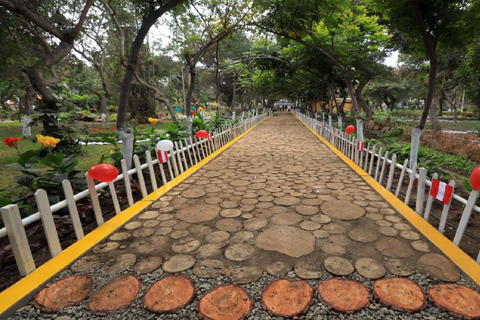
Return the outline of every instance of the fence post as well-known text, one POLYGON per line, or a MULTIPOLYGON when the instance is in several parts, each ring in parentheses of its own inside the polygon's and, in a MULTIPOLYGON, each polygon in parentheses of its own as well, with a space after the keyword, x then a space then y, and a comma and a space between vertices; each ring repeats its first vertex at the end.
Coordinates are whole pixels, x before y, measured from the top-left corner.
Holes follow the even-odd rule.
POLYGON ((375 154, 376 145, 373 145, 371 152, 372 152, 370 159, 369 169, 368 173, 371 177, 372 173, 373 165, 375 154))
POLYGON ((180 149, 178 144, 176 140, 174 143, 174 145, 176 150, 176 154, 178 162, 178 166, 180 171, 179 173, 183 173, 184 171, 182 162, 182 158, 181 149, 180 149))
POLYGON ((153 191, 157 190, 158 189, 158 185, 157 185, 155 173, 152 160, 151 154, 150 150, 147 150, 145 153, 149 171, 151 184, 152 184, 153 191))
POLYGON ((473 190, 470 194, 466 205, 462 214, 461 219, 458 226, 457 231, 454 238, 453 243, 459 246, 471 216, 473 208, 474 207, 479 195, 479 191, 477 190, 473 190))
MULTIPOLYGON (((124 159, 121 160, 121 165, 124 181, 125 188, 127 196, 127 198, 129 206, 132 206, 133 204, 133 197, 130 183, 130 179, 126 163, 124 159)), ((98 202, 98 197, 97 200, 98 202)))
POLYGON ((78 240, 84 237, 84 233, 81 222, 76 205, 74 198, 73 190, 71 184, 69 180, 66 179, 62 181, 62 185, 68 208, 77 240, 78 240))
POLYGON ((378 157, 376 165, 375 176, 374 178, 377 182, 378 180, 379 170, 382 157, 382 153, 383 149, 384 148, 380 147, 378 155, 378 157))
POLYGON ((401 191, 401 187, 403 183, 404 178, 407 166, 408 166, 408 159, 405 159, 400 175, 397 186, 395 193, 395 195, 398 199, 399 195, 400 191, 401 191))
POLYGON ((416 178, 417 165, 414 163, 411 171, 409 184, 408 185, 405 199, 404 203, 408 205, 410 200, 411 194, 413 187, 414 181, 416 178))
POLYGON ((441 218, 439 224, 439 228, 438 228, 441 233, 445 232, 444 231, 447 220, 448 215, 451 205, 451 203, 453 199, 454 190, 455 186, 455 181, 451 180, 449 183, 450 187, 451 185, 453 189, 452 192, 452 196, 448 204, 444 205, 442 212, 441 218))
POLYGON ((396 159, 397 157, 395 153, 392 157, 390 167, 387 183, 386 188, 389 191, 391 191, 391 187, 393 182, 394 173, 396 166, 396 159))
POLYGON ((423 216, 423 211, 424 199, 425 189, 427 170, 424 168, 420 168, 419 171, 419 177, 417 187, 417 192, 416 207, 415 211, 420 215, 423 216))
POLYGON ((54 257, 59 254, 62 250, 54 221, 47 194, 45 190, 40 189, 35 192, 35 197, 37 205, 40 215, 45 235, 48 245, 51 256, 54 257))
POLYGON ((141 189, 142 197, 146 197, 148 195, 147 192, 143 175, 139 158, 137 155, 134 155, 133 159, 136 170, 137 177, 139 181, 140 189, 141 189))
POLYGON ((389 151, 387 150, 384 155, 384 159, 378 182, 381 184, 382 184, 383 177, 385 172, 385 169, 387 165, 388 161, 389 151))
POLYGON ((17 205, 11 204, 0 208, 1 215, 7 232, 7 234, 19 271, 20 275, 25 276, 36 269, 32 254, 29 245, 25 230, 22 224, 21 216, 17 205))
MULTIPOLYGON (((104 221, 102 214, 97 192, 95 187, 95 183, 92 177, 87 172, 86 174, 86 178, 92 204, 96 221, 98 226, 103 225, 104 221)), ((123 163, 126 169, 126 164, 124 160, 122 159, 123 163)), ((133 200, 132 203, 133 205, 133 200)))

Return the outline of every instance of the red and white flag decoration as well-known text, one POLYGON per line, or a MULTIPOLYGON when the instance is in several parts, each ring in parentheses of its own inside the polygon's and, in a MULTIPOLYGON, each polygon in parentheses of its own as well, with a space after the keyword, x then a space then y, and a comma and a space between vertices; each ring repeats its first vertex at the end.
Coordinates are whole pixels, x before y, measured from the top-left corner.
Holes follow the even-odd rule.
POLYGON ((231 132, 233 132, 234 129, 232 124, 230 127, 231 132))
POLYGON ((322 122, 321 124, 321 128, 324 129, 325 124, 322 122))
POLYGON ((433 179, 431 188, 430 192, 430 196, 431 196, 441 201, 445 204, 449 203, 453 193, 453 187, 437 179, 433 179))
POLYGON ((159 162, 160 163, 162 164, 167 162, 169 161, 168 152, 166 151, 157 151, 157 155, 159 162))
POLYGON ((361 152, 365 151, 364 150, 364 141, 357 140, 357 150, 359 150, 361 152))
POLYGON ((338 131, 337 128, 334 128, 334 136, 337 136, 338 135, 338 131))
POLYGON ((212 134, 209 132, 207 137, 208 141, 212 141, 213 139, 212 134))

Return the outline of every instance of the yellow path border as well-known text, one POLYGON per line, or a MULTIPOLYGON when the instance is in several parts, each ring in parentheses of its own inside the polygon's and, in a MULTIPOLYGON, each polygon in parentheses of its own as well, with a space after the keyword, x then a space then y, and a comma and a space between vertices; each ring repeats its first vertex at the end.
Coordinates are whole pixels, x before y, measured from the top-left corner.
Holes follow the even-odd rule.
POLYGON ((0 320, 5 312, 15 307, 19 307, 23 300, 32 294, 42 285, 73 262, 90 249, 124 224, 149 206, 160 197, 176 186, 198 170, 210 161, 214 159, 233 144, 269 118, 263 120, 216 151, 172 180, 133 205, 106 222, 64 250, 59 254, 7 289, 0 293, 0 320))
POLYGON ((337 149, 300 119, 299 117, 295 115, 297 119, 330 149, 359 175, 387 201, 392 206, 438 248, 447 256, 466 274, 480 287, 480 265, 424 219, 393 194, 386 189, 366 172, 362 169, 354 162, 344 155, 337 149))

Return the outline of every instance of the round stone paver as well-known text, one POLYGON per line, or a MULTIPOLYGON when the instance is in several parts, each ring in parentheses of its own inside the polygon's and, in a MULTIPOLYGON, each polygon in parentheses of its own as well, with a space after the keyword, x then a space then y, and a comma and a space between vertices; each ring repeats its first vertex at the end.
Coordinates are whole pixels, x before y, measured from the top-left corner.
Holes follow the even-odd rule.
POLYGON ((183 307, 192 301, 195 296, 195 288, 191 280, 184 276, 174 275, 170 275, 154 283, 147 291, 144 298, 144 305, 149 311, 157 313, 171 313, 183 307))
POLYGON ((361 217, 365 214, 365 210, 362 207, 355 205, 348 201, 338 200, 333 201, 325 202, 321 207, 322 212, 332 218, 343 220, 355 220, 361 217))
POLYGON ((194 265, 196 261, 192 256, 188 255, 178 255, 170 257, 163 265, 162 268, 165 272, 171 273, 174 273, 184 271, 190 268, 194 265))
POLYGON ((170 237, 175 240, 177 240, 185 237, 189 235, 189 232, 186 230, 177 230, 170 233, 170 237))
POLYGON ((399 233, 400 232, 396 229, 392 227, 380 227, 378 230, 380 234, 384 235, 385 236, 392 237, 396 237, 399 233))
POLYGON ((420 238, 420 234, 418 232, 412 231, 400 231, 400 236, 405 239, 410 240, 419 240, 420 238))
POLYGON ((225 209, 220 212, 220 215, 225 218, 234 218, 239 217, 242 213, 242 211, 238 209, 225 209))
POLYGON ((288 256, 297 258, 312 253, 315 249, 315 237, 309 232, 290 226, 272 226, 258 235, 255 242, 256 246, 260 249, 270 251, 274 251, 288 255, 288 256))
POLYGON ((302 216, 292 212, 283 212, 285 213, 281 213, 273 215, 270 219, 270 220, 273 224, 282 225, 294 225, 299 223, 303 220, 302 216))
POLYGON ((252 231, 260 230, 268 225, 268 220, 265 218, 259 217, 255 217, 245 221, 243 227, 245 230, 252 231))
POLYGON ((288 264, 283 261, 276 261, 266 266, 266 271, 270 274, 274 276, 283 276, 287 274, 292 269, 291 265, 288 264))
POLYGON ((343 312, 353 312, 364 308, 368 306, 370 302, 370 295, 367 289, 361 284, 353 280, 347 279, 337 279, 330 279, 323 282, 318 286, 318 296, 324 303, 330 306, 334 309, 343 312))
POLYGON ((180 194, 182 195, 180 196, 191 199, 200 198, 206 195, 206 191, 202 188, 203 189, 197 188, 191 188, 193 189, 188 189, 180 194))
POLYGON ((415 273, 415 266, 401 260, 397 259, 386 259, 384 263, 384 265, 388 272, 389 272, 397 276, 409 276, 415 273))
POLYGON ((300 223, 299 227, 304 230, 311 231, 313 231, 319 229, 321 226, 321 224, 311 221, 304 221, 300 223))
POLYGON ((98 313, 102 313, 114 311, 128 306, 134 299, 141 287, 141 283, 137 277, 130 275, 123 275, 112 279, 93 293, 88 303, 88 308, 98 313))
POLYGON ((335 256, 336 257, 329 257, 324 260, 324 265, 327 271, 335 275, 342 276, 346 276, 354 272, 354 268, 351 262, 348 260, 344 258, 335 256))
POLYGON ((348 237, 353 240, 359 242, 364 243, 368 243, 373 242, 378 239, 378 235, 377 231, 372 229, 359 227, 360 228, 355 228, 348 231, 348 237))
POLYGON ((234 244, 227 247, 225 251, 225 257, 230 260, 233 261, 244 261, 252 257, 255 253, 255 248, 252 246, 242 243, 237 243, 239 244, 234 244))
POLYGON ((194 274, 199 277, 206 278, 213 278, 219 276, 222 272, 224 268, 224 264, 222 261, 218 260, 203 260, 196 263, 193 269, 194 274))
POLYGON ((134 238, 141 238, 150 236, 156 231, 152 228, 141 228, 134 230, 132 234, 134 238))
POLYGON ((136 262, 137 258, 135 254, 127 253, 126 254, 122 254, 113 259, 109 260, 103 267, 106 273, 112 275, 126 270, 133 266, 136 262))
POLYGON ((133 235, 129 232, 117 232, 115 233, 109 237, 109 240, 116 241, 120 241, 125 240, 131 237, 133 235))
POLYGON ((62 279, 44 288, 34 296, 34 305, 44 312, 58 312, 61 308, 74 305, 84 300, 88 296, 92 289, 94 284, 93 279, 90 275, 78 275, 62 279))
POLYGON ((200 241, 194 238, 188 237, 190 238, 184 238, 177 241, 172 244, 172 250, 176 253, 188 253, 194 251, 200 247, 201 243, 200 241))
POLYGON ((438 284, 431 288, 428 292, 429 297, 435 304, 460 317, 465 317, 468 319, 480 319, 480 294, 473 289, 463 286, 453 286, 449 284, 438 284))
POLYGON ((157 211, 146 211, 138 216, 138 218, 143 220, 154 219, 158 217, 160 213, 157 211))
POLYGON ((317 214, 319 210, 318 207, 307 205, 299 205, 295 207, 296 212, 302 215, 306 215, 309 216, 317 214))
POLYGON ((385 267, 378 261, 372 258, 359 258, 355 263, 355 268, 360 275, 366 278, 371 279, 376 279, 380 278, 384 276, 386 272, 385 267))
POLYGON ((320 265, 318 263, 318 265, 314 263, 306 261, 301 261, 297 263, 296 263, 294 267, 294 271, 295 273, 299 278, 307 280, 308 279, 317 279, 321 277, 323 273, 320 265))
POLYGON ((416 241, 412 241, 411 244, 414 249, 420 252, 422 252, 427 253, 431 251, 430 248, 430 244, 429 246, 428 242, 422 240, 418 240, 416 241))
POLYGON ((212 243, 221 243, 229 239, 231 234, 225 231, 214 231, 210 233, 209 232, 205 238, 207 242, 212 243))
POLYGON ((266 287, 262 294, 262 304, 267 311, 272 315, 289 318, 302 314, 308 310, 312 302, 313 296, 313 289, 306 281, 300 280, 279 279, 272 282, 266 287))
POLYGON ((321 246, 321 250, 326 253, 330 255, 343 255, 347 252, 345 247, 339 244, 334 243, 330 242, 322 242, 321 246))
POLYGON ((283 196, 285 197, 280 197, 275 199, 274 202, 276 205, 283 206, 292 206, 297 204, 300 203, 300 199, 292 196, 283 196))
POLYGON ((402 278, 387 278, 378 280, 373 283, 373 292, 382 302, 392 307, 401 311, 417 312, 423 309, 427 304, 425 295, 420 287, 410 279, 402 278))
POLYGON ((221 247, 222 249, 222 245, 218 244, 205 244, 201 246, 200 246, 197 251, 197 257, 200 258, 209 258, 218 255, 218 256, 222 254, 221 247))
POLYGON ((98 256, 94 255, 88 255, 90 256, 85 256, 79 259, 75 262, 74 262, 70 268, 73 272, 82 272, 91 271, 97 267, 101 264, 100 259, 98 256))
POLYGON ((413 249, 409 246, 403 242, 395 238, 382 238, 377 241, 375 248, 384 255, 388 257, 395 258, 405 258, 414 255, 413 249))
POLYGON ((330 222, 331 222, 332 219, 329 216, 325 215, 315 215, 310 218, 312 222, 313 221, 322 224, 326 224, 330 222))
POLYGON ((117 242, 106 242, 96 246, 93 250, 93 252, 98 254, 101 253, 105 253, 116 249, 121 245, 117 242))
POLYGON ((263 273, 263 270, 257 266, 241 266, 243 267, 239 267, 232 269, 230 275, 234 284, 246 284, 254 282, 258 280, 259 280, 263 273))
POLYGON ((224 285, 210 291, 201 298, 198 307, 200 313, 205 319, 218 320, 236 320, 245 319, 252 309, 253 303, 247 292, 242 288, 236 285, 224 285))
POLYGON ((235 232, 236 232, 242 229, 242 222, 238 220, 229 218, 225 219, 223 219, 218 221, 215 226, 218 229, 222 231, 235 232))
POLYGON ((152 272, 156 270, 161 266, 162 262, 162 258, 160 257, 155 256, 151 256, 142 259, 136 263, 134 267, 134 271, 143 274, 152 272))
POLYGON ((324 239, 328 237, 329 237, 330 234, 327 231, 323 230, 316 230, 311 233, 315 236, 315 237, 320 239, 324 239))
POLYGON ((347 229, 342 225, 335 223, 330 223, 326 225, 321 229, 330 233, 331 234, 345 234, 347 231, 347 229))
POLYGON ((429 253, 422 256, 417 262, 417 268, 421 273, 425 274, 431 278, 436 279, 443 281, 450 282, 457 282, 460 278, 460 273, 456 266, 449 259, 442 255, 434 253, 429 253))
POLYGON ((189 206, 180 210, 176 214, 177 218, 189 223, 196 223, 210 221, 214 219, 219 215, 220 209, 218 206, 214 205, 201 204, 197 205, 189 206))

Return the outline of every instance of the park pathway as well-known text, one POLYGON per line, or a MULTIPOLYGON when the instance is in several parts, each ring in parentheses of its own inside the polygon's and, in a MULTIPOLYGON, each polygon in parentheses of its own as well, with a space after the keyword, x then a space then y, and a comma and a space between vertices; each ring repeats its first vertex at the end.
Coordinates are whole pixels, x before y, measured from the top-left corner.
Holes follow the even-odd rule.
POLYGON ((60 274, 52 285, 38 294, 33 303, 21 308, 11 319, 155 319, 200 319, 202 314, 206 319, 281 319, 295 316, 306 319, 454 319, 453 313, 480 317, 479 295, 476 286, 381 197, 353 170, 316 137, 293 114, 282 114, 267 120, 154 203, 148 210, 139 214, 60 274))

